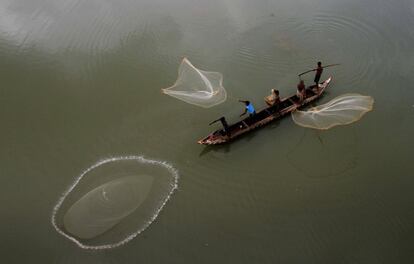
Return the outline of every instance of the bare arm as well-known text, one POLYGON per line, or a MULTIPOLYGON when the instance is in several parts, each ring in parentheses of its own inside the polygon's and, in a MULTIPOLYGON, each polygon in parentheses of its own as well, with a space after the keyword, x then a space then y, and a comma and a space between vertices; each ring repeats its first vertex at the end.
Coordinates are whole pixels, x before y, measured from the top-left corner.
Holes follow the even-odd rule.
MULTIPOLYGON (((245 108, 245 110, 240 116, 240 117, 246 114, 247 112, 247 108, 245 108)), ((247 101, 243 100, 237 100, 242 103, 247 103, 247 101)))
MULTIPOLYGON (((300 76, 307 73, 314 71, 318 70, 317 69, 317 68, 313 69, 312 69, 299 74, 299 76, 300 76)), ((341 65, 342 64, 329 64, 331 65, 322 66, 323 69, 329 67, 341 65)))
POLYGON ((213 121, 208 125, 211 125, 219 121, 220 121, 220 117, 219 119, 213 121))
POLYGON ((241 117, 247 113, 247 109, 245 109, 245 111, 239 116, 241 117))

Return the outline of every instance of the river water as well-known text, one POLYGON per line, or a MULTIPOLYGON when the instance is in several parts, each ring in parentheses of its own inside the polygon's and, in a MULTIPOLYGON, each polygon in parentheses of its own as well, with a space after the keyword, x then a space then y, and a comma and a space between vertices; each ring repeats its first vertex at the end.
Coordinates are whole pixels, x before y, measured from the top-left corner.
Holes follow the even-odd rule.
MULTIPOLYGON (((1 207, 0 250, 2 263, 372 263, 414 263, 413 149, 414 119, 414 1, 346 0, 247 1, 225 0, 200 1, 178 0, 111 1, 79 0, 0 0, 0 146, 1 207), (111 250, 84 250, 57 233, 50 221, 53 208, 61 195, 84 170, 99 160, 124 155, 138 155, 169 162, 179 171, 178 189, 149 228, 125 245, 111 250), (197 145, 196 141, 217 127, 208 126, 209 122, 223 115, 235 122, 243 109, 237 99, 249 99, 259 108, 263 106, 263 98, 276 86, 284 97, 294 93, 298 74, 314 66, 319 59, 325 64, 338 63, 342 65, 325 70, 323 77, 333 75, 334 81, 320 104, 344 93, 354 92, 375 97, 374 109, 356 123, 322 132, 299 127, 288 117, 222 147, 212 148, 197 145), (185 55, 198 68, 222 72, 229 97, 225 103, 210 109, 198 108, 162 94, 159 90, 174 83, 180 61, 185 55)), ((313 75, 304 77, 309 84, 313 75)))

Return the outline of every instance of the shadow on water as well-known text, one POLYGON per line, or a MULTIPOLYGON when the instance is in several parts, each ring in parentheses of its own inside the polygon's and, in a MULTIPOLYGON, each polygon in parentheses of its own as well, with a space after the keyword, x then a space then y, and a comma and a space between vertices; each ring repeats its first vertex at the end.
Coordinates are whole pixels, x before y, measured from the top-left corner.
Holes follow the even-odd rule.
POLYGON ((222 145, 210 145, 204 146, 203 150, 200 152, 199 157, 201 157, 213 151, 216 152, 229 153, 231 149, 231 141, 230 143, 226 143, 222 145))
POLYGON ((280 125, 281 120, 276 120, 274 121, 268 125, 266 126, 265 130, 272 130, 277 129, 280 125))

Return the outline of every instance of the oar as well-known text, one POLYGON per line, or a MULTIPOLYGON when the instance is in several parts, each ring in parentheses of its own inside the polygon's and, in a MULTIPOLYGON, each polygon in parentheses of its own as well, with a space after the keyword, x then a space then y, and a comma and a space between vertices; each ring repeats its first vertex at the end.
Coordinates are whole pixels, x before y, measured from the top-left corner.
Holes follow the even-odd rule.
MULTIPOLYGON (((309 70, 299 74, 298 76, 304 75, 304 74, 317 70, 315 69, 311 69, 313 70, 309 70)), ((328 67, 340 65, 341 64, 331 64, 329 65, 324 66, 321 68, 327 68, 328 67)))

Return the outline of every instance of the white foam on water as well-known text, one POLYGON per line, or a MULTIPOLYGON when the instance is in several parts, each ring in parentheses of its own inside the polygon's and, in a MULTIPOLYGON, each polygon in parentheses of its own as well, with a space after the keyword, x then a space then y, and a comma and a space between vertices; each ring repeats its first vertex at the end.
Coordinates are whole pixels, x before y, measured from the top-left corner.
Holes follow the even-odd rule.
POLYGON ((151 159, 147 159, 142 156, 122 156, 118 157, 114 157, 101 160, 91 166, 81 173, 69 187, 62 195, 57 202, 53 209, 51 218, 51 222, 56 231, 60 234, 73 242, 78 246, 83 249, 90 249, 94 250, 109 249, 115 248, 123 245, 127 243, 133 239, 142 232, 156 219, 158 215, 173 193, 178 186, 178 182, 179 174, 177 169, 176 169, 170 164, 164 161, 153 160, 151 159), (82 179, 87 174, 98 167, 111 162, 123 161, 124 160, 135 160, 144 164, 150 164, 163 167, 169 171, 173 177, 174 181, 171 186, 171 189, 169 193, 163 201, 161 201, 155 211, 154 215, 147 221, 145 225, 140 228, 120 241, 115 243, 98 245, 87 245, 83 243, 78 239, 61 229, 56 222, 56 216, 63 203, 69 194, 72 192, 82 179))

